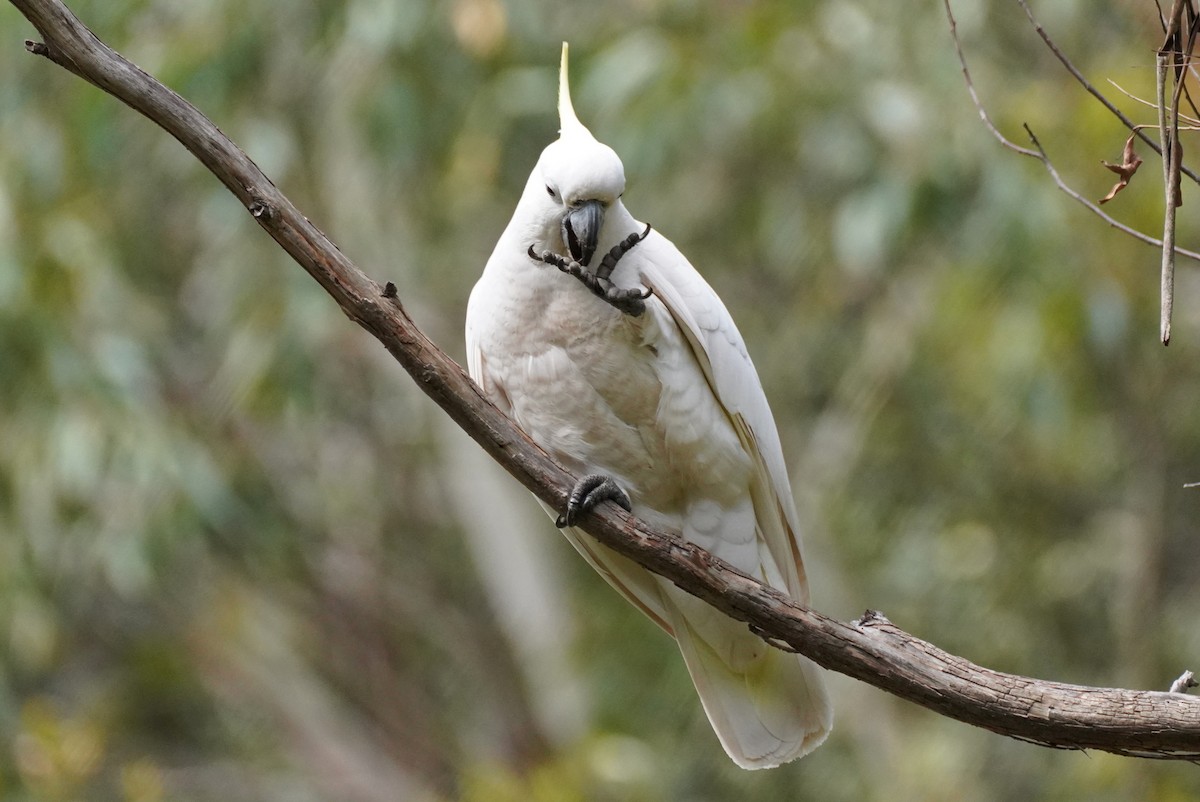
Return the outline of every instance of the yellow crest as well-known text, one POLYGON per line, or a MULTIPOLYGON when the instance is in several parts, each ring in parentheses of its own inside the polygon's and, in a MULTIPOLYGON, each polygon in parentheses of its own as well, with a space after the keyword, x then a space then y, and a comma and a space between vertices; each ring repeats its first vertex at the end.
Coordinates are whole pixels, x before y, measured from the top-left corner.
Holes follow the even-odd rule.
POLYGON ((560 135, 565 136, 569 134, 582 133, 592 136, 579 120, 575 112, 570 95, 569 78, 569 62, 568 53, 569 47, 567 42, 563 42, 561 55, 559 88, 558 109, 560 117, 560 135))

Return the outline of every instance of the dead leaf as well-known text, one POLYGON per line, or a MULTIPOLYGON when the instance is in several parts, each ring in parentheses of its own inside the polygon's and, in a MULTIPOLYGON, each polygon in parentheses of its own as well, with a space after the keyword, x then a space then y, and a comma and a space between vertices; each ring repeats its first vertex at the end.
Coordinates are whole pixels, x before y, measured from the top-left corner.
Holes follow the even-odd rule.
POLYGON ((1100 205, 1111 200, 1128 185, 1130 180, 1142 163, 1142 159, 1138 157, 1134 151, 1135 134, 1131 134, 1125 144, 1122 155, 1122 163, 1116 164, 1105 161, 1101 162, 1105 167, 1119 176, 1119 180, 1105 197, 1099 200, 1100 205))

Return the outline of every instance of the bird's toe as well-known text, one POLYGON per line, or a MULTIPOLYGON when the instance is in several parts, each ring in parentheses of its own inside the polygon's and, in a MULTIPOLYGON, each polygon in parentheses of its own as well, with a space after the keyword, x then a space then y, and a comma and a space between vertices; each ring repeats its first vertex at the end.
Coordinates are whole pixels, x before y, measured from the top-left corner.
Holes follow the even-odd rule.
POLYGON ((588 474, 577 481, 568 499, 566 512, 556 518, 556 527, 561 528, 575 525, 581 515, 591 510, 604 501, 612 501, 627 511, 631 511, 631 503, 629 497, 611 477, 603 474, 588 474))

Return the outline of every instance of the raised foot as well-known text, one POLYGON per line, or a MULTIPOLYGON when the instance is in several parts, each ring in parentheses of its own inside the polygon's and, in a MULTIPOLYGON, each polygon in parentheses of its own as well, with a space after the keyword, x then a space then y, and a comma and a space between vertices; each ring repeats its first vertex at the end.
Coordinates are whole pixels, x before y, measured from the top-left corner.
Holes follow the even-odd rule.
POLYGON ((575 525, 580 515, 593 509, 601 502, 609 499, 631 513, 631 503, 629 497, 615 482, 611 477, 601 474, 589 474, 578 480, 569 496, 566 513, 556 518, 556 527, 561 528, 575 525))
POLYGON ((635 317, 640 316, 645 310, 645 301, 653 292, 647 288, 619 288, 612 283, 611 276, 621 258, 650 233, 651 228, 648 224, 643 232, 632 234, 612 248, 603 258, 594 273, 588 270, 586 265, 572 259, 565 258, 550 251, 536 253, 531 244, 527 253, 533 259, 555 266, 561 271, 577 278, 595 295, 625 314, 635 317))

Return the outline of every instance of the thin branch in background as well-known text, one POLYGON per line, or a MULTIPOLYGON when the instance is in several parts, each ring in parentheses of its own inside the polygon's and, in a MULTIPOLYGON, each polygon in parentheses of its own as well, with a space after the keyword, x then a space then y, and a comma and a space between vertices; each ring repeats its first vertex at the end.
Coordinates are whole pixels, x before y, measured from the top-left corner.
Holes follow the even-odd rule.
POLYGON ((1183 157, 1182 144, 1179 138, 1179 104, 1186 81, 1187 69, 1195 44, 1197 17, 1191 0, 1174 0, 1169 17, 1165 20, 1166 30, 1164 41, 1156 54, 1156 93, 1158 120, 1162 143, 1164 186, 1164 228, 1161 267, 1160 296, 1160 340, 1165 346, 1170 343, 1174 285, 1176 224, 1177 210, 1182 203, 1180 180, 1180 168, 1183 157), (1171 81, 1171 99, 1168 107, 1167 98, 1168 74, 1171 81), (1182 43, 1186 31, 1186 46, 1182 43))
POLYGON ((1173 302, 1175 226, 1176 219, 1177 195, 1175 182, 1178 178, 1178 168, 1180 149, 1178 144, 1177 115, 1171 116, 1175 126, 1170 125, 1166 99, 1166 77, 1169 67, 1169 54, 1160 50, 1156 57, 1156 84, 1158 104, 1159 127, 1164 145, 1162 158, 1164 179, 1164 227, 1163 231, 1160 287, 1160 340, 1165 345, 1169 345, 1173 302))
POLYGON ((950 5, 950 0, 943 0, 948 20, 950 31, 966 86, 970 96, 983 123, 997 140, 1005 147, 1019 154, 1041 160, 1042 155, 1037 152, 1022 147, 1008 139, 1000 132, 991 119, 979 98, 970 74, 957 32, 957 22, 950 5))
MULTIPOLYGON (((1185 79, 1185 75, 1193 72, 1194 63, 1191 58, 1194 48, 1197 29, 1197 18, 1194 0, 1189 0, 1186 9, 1189 20, 1188 29, 1188 37, 1187 56, 1179 70, 1179 83, 1182 88, 1182 98, 1186 101, 1194 116, 1200 116, 1200 111, 1193 100, 1185 79)), ((1177 116, 1184 117, 1176 110, 1177 116)))
MULTIPOLYGON (((1160 22, 1160 26, 1165 38, 1171 27, 1163 13, 1162 7, 1158 0, 1154 0, 1160 22)), ((1183 96, 1186 100, 1194 115, 1200 116, 1200 111, 1191 97, 1190 92, 1185 84, 1183 91, 1183 96)), ((1177 72, 1185 71, 1195 75, 1194 65, 1190 60, 1184 65, 1177 65, 1177 72)), ((1194 21, 1195 9, 1190 7, 1192 1, 1189 0, 1189 7, 1184 8, 1184 12, 1190 12, 1190 16, 1194 21)), ((1175 18, 1177 11, 1181 6, 1177 1, 1172 7, 1171 17, 1175 18)))
MULTIPOLYGON (((1160 145, 1144 133, 1139 126, 1130 119, 1105 96, 1095 88, 1058 47, 1034 16, 1026 0, 1017 0, 1035 30, 1046 45, 1067 70, 1087 92, 1094 97, 1132 132, 1136 133, 1140 139, 1158 154, 1163 154, 1160 145)), ((1181 166, 1181 172, 1199 184, 1200 177, 1189 168, 1181 166)))
MULTIPOLYGON (((1173 275, 1174 267, 1172 250, 1167 243, 1174 244, 1175 218, 1174 195, 1171 182, 1171 158, 1167 155, 1175 150, 1169 146, 1161 149, 1165 199, 1164 216, 1164 231, 1160 272, 1160 340, 1165 344, 1169 343, 1171 314, 1173 305, 1173 275)), ((1164 143, 1173 142, 1168 124, 1166 97, 1166 77, 1168 70, 1168 53, 1161 49, 1156 55, 1156 100, 1160 137, 1164 143)))
MULTIPOLYGON (((1066 194, 1084 206, 1110 226, 1140 241, 1158 248, 1164 247, 1162 241, 1120 222, 1106 213, 1097 205, 1073 189, 1063 180, 1042 146, 1027 124, 1023 126, 1035 149, 1026 148, 1016 144, 1001 133, 990 118, 979 98, 973 83, 957 33, 957 24, 948 0, 943 0, 954 44, 968 92, 984 125, 1000 144, 1016 153, 1038 160, 1045 168, 1058 188, 1066 194)), ((1200 263, 1200 253, 1176 247, 1173 252, 1200 263)), ((1131 123, 1131 130, 1140 134, 1141 127, 1131 123)))
POLYGON ((1175 680, 1170 687, 1169 693, 1186 693, 1188 689, 1200 686, 1196 680, 1193 672, 1189 670, 1182 672, 1180 677, 1175 680))
MULTIPOLYGON (((1149 108, 1153 109, 1157 109, 1157 104, 1133 94, 1111 79, 1107 79, 1112 86, 1128 98, 1149 108)), ((1200 129, 1200 118, 1186 115, 1180 112, 1179 119, 1188 124, 1185 126, 1181 126, 1180 130, 1196 130, 1200 129)), ((1134 127, 1138 129, 1151 128, 1156 128, 1158 126, 1140 125, 1134 127)), ((1189 65, 1189 71, 1194 71, 1192 65, 1189 65)))

